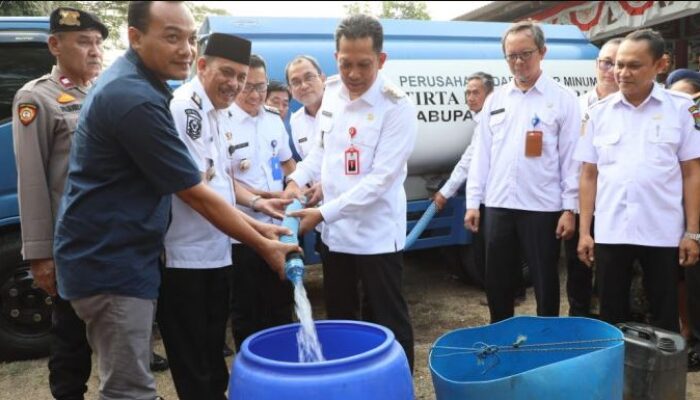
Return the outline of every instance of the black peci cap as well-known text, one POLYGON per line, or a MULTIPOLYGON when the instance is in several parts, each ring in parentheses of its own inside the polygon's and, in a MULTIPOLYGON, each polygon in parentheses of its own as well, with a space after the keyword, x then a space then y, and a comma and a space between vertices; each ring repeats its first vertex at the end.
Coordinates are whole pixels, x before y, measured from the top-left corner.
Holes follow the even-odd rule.
POLYGON ((67 32, 82 31, 94 29, 99 31, 105 40, 108 36, 108 28, 100 21, 98 17, 93 14, 69 7, 59 7, 52 12, 50 16, 50 33, 67 32))
POLYGON ((208 38, 205 50, 203 55, 219 57, 245 65, 249 65, 250 61, 251 47, 251 42, 248 40, 234 35, 219 33, 212 33, 208 38))

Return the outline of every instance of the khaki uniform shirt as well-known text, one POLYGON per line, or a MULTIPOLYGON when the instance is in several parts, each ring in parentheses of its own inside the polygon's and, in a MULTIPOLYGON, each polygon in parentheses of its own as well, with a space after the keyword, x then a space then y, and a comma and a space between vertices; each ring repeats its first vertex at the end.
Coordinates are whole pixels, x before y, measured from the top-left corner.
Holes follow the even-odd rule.
POLYGON ((25 260, 48 258, 52 258, 54 225, 65 183, 72 136, 77 124, 81 106, 87 92, 87 88, 79 87, 63 76, 55 65, 51 73, 27 83, 16 93, 13 104, 13 139, 18 181, 18 192, 21 228, 22 228, 22 253, 25 260))

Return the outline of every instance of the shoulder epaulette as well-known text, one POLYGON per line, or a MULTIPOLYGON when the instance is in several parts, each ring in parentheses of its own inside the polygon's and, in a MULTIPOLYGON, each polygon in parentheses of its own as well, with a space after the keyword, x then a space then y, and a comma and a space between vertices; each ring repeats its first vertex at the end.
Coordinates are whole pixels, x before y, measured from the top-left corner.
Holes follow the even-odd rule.
POLYGON ((386 95, 391 101, 395 103, 400 99, 406 96, 405 92, 395 85, 389 82, 385 82, 382 88, 382 93, 386 95))
POLYGON ((263 106, 266 111, 277 115, 279 116, 280 115, 280 111, 276 108, 271 106, 265 105, 263 106))
POLYGON ((338 74, 330 76, 326 79, 325 84, 327 86, 331 85, 329 86, 335 85, 341 82, 340 75, 338 74))

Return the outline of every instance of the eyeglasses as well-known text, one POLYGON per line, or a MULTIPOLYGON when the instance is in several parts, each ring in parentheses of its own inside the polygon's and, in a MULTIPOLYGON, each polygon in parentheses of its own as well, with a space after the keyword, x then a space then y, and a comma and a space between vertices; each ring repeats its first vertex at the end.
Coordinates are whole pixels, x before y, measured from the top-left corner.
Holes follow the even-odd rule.
POLYGON ((518 53, 506 54, 505 57, 509 62, 516 62, 519 58, 523 61, 527 61, 531 58, 534 53, 538 52, 538 49, 532 49, 534 50, 529 50, 518 53))
POLYGON ((306 76, 305 74, 301 80, 297 79, 292 79, 294 80, 290 81, 290 86, 295 89, 297 89, 303 85, 301 84, 310 84, 319 77, 319 75, 310 73, 306 74, 306 76))
POLYGON ((607 59, 598 59, 596 60, 598 69, 602 71, 607 71, 614 67, 614 62, 611 61, 607 59))
POLYGON ((261 94, 267 93, 266 92, 268 87, 268 83, 266 82, 260 82, 262 83, 252 84, 246 83, 243 89, 243 92, 248 93, 255 91, 261 94))

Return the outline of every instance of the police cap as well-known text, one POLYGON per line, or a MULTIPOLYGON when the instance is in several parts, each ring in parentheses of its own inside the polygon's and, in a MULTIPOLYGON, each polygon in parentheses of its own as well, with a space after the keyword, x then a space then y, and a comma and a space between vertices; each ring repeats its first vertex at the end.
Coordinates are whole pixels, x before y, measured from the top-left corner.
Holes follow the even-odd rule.
POLYGON ((249 65, 251 49, 251 42, 245 39, 234 35, 219 33, 212 33, 209 37, 204 51, 204 55, 224 58, 245 65, 249 65))
POLYGON ((52 12, 50 16, 50 33, 81 31, 94 29, 99 31, 103 39, 108 38, 108 28, 100 21, 98 17, 93 14, 73 8, 67 7, 59 7, 52 12))
POLYGON ((677 69, 669 74, 666 81, 666 86, 667 88, 671 86, 678 81, 685 79, 689 79, 695 81, 700 81, 700 72, 695 71, 688 69, 677 69))

